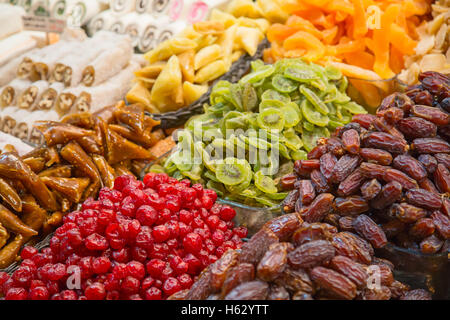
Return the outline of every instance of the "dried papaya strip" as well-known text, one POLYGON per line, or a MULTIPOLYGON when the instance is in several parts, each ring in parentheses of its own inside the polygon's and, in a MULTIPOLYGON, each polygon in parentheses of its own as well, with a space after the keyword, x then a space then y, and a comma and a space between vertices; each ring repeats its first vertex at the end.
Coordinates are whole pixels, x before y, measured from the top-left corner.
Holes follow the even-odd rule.
POLYGON ((308 32, 312 34, 316 37, 320 39, 322 39, 323 35, 320 30, 315 27, 311 22, 299 16, 293 15, 291 16, 290 16, 286 22, 286 26, 292 28, 296 31, 300 31, 300 30, 308 32))
POLYGON ((390 38, 390 27, 394 22, 397 16, 400 11, 400 5, 396 4, 391 4, 382 15, 381 20, 381 29, 377 29, 373 30, 374 50, 375 59, 374 66, 374 71, 384 79, 392 78, 396 74, 390 69, 389 62, 389 55, 390 51, 389 42, 385 40, 390 38))
POLYGON ((33 236, 38 234, 36 231, 31 228, 21 221, 18 217, 5 207, 4 206, 0 204, 0 223, 6 228, 12 232, 26 236, 33 236))
POLYGON ((58 209, 58 205, 54 196, 48 189, 38 176, 15 154, 11 153, 7 153, 0 156, 0 175, 7 178, 20 180, 26 189, 37 198, 40 204, 47 210, 54 211, 58 209))
POLYGON ((113 188, 114 184, 115 174, 114 169, 109 165, 104 157, 100 155, 93 155, 92 158, 100 173, 103 183, 104 186, 108 188, 113 188))
POLYGON ((353 17, 353 37, 356 38, 362 37, 366 35, 368 31, 367 24, 367 19, 363 0, 352 0, 353 5, 354 7, 355 13, 353 17))
POLYGON ((345 63, 354 65, 358 67, 370 70, 373 68, 374 59, 373 55, 369 53, 364 51, 359 51, 361 52, 349 52, 351 53, 344 54, 345 59, 345 63))
POLYGON ((94 182, 101 180, 100 175, 95 165, 92 160, 85 152, 78 143, 72 141, 62 148, 60 152, 61 156, 68 162, 83 173, 87 177, 88 177, 94 182))
POLYGON ((21 212, 22 210, 22 201, 16 190, 4 179, 0 177, 0 196, 13 210, 17 212, 21 212))
POLYGON ((20 235, 16 235, 14 239, 6 245, 0 250, 0 269, 6 268, 10 265, 15 261, 20 250, 20 249, 24 243, 23 239, 25 238, 23 236, 19 234, 20 235))
POLYGON ((400 26, 394 23, 390 27, 389 40, 393 47, 397 49, 401 53, 404 55, 410 55, 414 54, 416 45, 417 47, 417 42, 412 39, 400 26))

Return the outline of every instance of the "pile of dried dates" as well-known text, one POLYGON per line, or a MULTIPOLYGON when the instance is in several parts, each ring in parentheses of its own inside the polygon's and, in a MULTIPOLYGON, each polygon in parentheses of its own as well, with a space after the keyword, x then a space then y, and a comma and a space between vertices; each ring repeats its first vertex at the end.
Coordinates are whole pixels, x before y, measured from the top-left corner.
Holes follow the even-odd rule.
POLYGON ((332 137, 320 140, 317 146, 308 153, 308 160, 296 161, 294 168, 296 173, 283 177, 282 183, 286 189, 293 189, 284 201, 284 211, 296 212, 308 223, 326 222, 345 232, 357 233, 377 248, 383 247, 390 241, 402 247, 416 249, 428 254, 449 252, 450 244, 450 115, 450 80, 448 76, 433 72, 427 72, 420 75, 421 84, 407 89, 405 94, 396 93, 384 99, 376 115, 355 115, 352 122, 336 130, 332 137))
POLYGON ((337 228, 325 223, 304 223, 298 214, 288 214, 274 219, 268 223, 239 250, 229 250, 217 261, 205 269, 190 290, 183 290, 173 295, 170 299, 187 299, 264 300, 287 300, 338 299, 385 300, 391 299, 412 300, 431 300, 430 293, 422 289, 411 290, 408 286, 394 279, 393 266, 389 261, 374 257, 372 245, 354 233, 344 231, 339 233, 337 228), (379 278, 373 282, 372 278, 379 278))

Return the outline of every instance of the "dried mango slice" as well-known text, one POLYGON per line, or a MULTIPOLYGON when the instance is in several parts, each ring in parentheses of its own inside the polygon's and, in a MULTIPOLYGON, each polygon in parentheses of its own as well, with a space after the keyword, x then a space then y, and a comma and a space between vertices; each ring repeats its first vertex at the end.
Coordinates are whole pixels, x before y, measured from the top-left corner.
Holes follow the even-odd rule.
POLYGON ((222 11, 217 9, 213 9, 211 12, 210 21, 218 21, 223 23, 225 27, 225 28, 229 28, 230 26, 235 24, 237 20, 232 14, 228 13, 222 11))
POLYGON ((325 52, 325 47, 321 41, 311 34, 304 31, 299 31, 294 34, 286 39, 283 44, 283 48, 286 50, 293 50, 301 48, 308 50, 304 57, 307 60, 316 61, 324 56, 325 52))
POLYGON ((135 76, 137 77, 156 78, 160 73, 163 69, 166 64, 167 63, 163 61, 159 61, 155 63, 138 70, 134 72, 135 76))
POLYGON ((410 55, 414 54, 415 47, 417 46, 417 42, 415 41, 405 33, 403 29, 398 25, 394 23, 390 25, 389 42, 390 40, 391 45, 401 52, 402 54, 406 55, 410 55))

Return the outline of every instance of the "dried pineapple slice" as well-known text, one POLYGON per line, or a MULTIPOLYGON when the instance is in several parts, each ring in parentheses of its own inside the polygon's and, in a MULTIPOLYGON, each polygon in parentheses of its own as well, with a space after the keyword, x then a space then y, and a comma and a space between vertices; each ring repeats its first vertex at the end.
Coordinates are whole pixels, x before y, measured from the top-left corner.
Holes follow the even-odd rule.
POLYGON ((222 56, 222 50, 220 46, 216 44, 212 45, 204 48, 197 52, 194 59, 194 66, 195 70, 198 70, 204 66, 218 59, 222 56))
POLYGON ((210 34, 214 35, 218 35, 222 34, 225 30, 225 25, 223 22, 219 21, 199 21, 201 22, 197 22, 193 25, 193 29, 197 32, 204 35, 210 35, 210 34))
POLYGON ((145 106, 147 110, 153 113, 160 113, 160 109, 159 111, 151 102, 150 93, 149 91, 141 81, 137 81, 139 82, 135 83, 131 90, 127 93, 126 98, 129 103, 141 103, 145 106))
POLYGON ((164 112, 166 109, 170 109, 177 104, 171 98, 176 92, 181 85, 182 81, 182 76, 179 59, 175 54, 168 60, 167 64, 156 80, 152 88, 151 93, 151 102, 155 104, 157 108, 164 112))
POLYGON ((270 26, 270 22, 267 20, 263 18, 257 19, 253 19, 242 17, 240 17, 236 23, 240 26, 248 27, 257 28, 262 32, 265 34, 270 26))
POLYGON ((208 91, 208 86, 206 85, 196 85, 190 82, 186 81, 183 84, 183 92, 184 102, 188 105, 189 105, 196 101, 204 94, 208 91))
POLYGON ((257 4, 262 11, 263 12, 263 16, 272 22, 276 22, 283 23, 288 19, 289 15, 289 14, 284 11, 276 0, 257 0, 257 4))
POLYGON ((211 13, 210 20, 211 21, 218 21, 223 23, 226 29, 227 28, 228 28, 236 23, 237 19, 233 15, 222 11, 218 9, 213 9, 211 13))
POLYGON ((222 55, 226 64, 226 69, 228 70, 231 66, 232 62, 231 58, 236 35, 237 25, 233 25, 225 31, 219 39, 217 43, 217 44, 221 46, 222 50, 222 55))
POLYGON ((165 41, 160 44, 154 49, 145 54, 143 57, 151 63, 154 63, 158 61, 165 60, 172 56, 172 55, 176 55, 186 51, 190 49, 195 49, 197 46, 197 42, 193 40, 185 38, 175 38, 165 41))
POLYGON ((242 16, 252 18, 259 18, 263 16, 263 13, 260 7, 257 6, 253 1, 249 0, 233 0, 227 7, 226 11, 233 15, 237 17, 241 17, 242 16))
POLYGON ((134 72, 135 76, 138 77, 144 77, 154 79, 158 76, 165 66, 167 62, 161 61, 159 61, 155 63, 138 70, 134 72))
POLYGON ((182 74, 185 81, 193 82, 194 80, 195 73, 194 64, 195 51, 192 49, 178 55, 178 57, 182 74))
POLYGON ((232 59, 231 59, 233 63, 237 61, 241 56, 245 54, 245 51, 243 50, 237 50, 235 51, 234 51, 232 55, 232 59))
POLYGON ((204 84, 202 83, 207 83, 212 80, 216 79, 228 71, 227 63, 223 59, 212 62, 199 70, 195 76, 195 78, 194 82, 197 83, 204 84))
POLYGON ((241 44, 242 48, 251 56, 252 56, 256 53, 258 45, 263 38, 264 38, 264 34, 258 29, 256 28, 242 27, 238 27, 236 31, 236 41, 241 44))

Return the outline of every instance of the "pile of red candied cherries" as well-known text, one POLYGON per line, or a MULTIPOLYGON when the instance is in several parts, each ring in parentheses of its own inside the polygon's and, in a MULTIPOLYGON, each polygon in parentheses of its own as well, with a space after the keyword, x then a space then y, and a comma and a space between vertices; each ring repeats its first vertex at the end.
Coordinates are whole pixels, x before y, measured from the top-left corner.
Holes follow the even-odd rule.
POLYGON ((63 225, 56 230, 48 247, 39 252, 34 247, 25 247, 21 252, 22 264, 11 276, 0 272, 0 299, 13 300, 47 300, 81 300, 122 299, 143 300, 165 299, 176 292, 190 288, 195 279, 204 268, 217 260, 229 249, 240 248, 243 238, 247 236, 247 230, 243 227, 234 227, 233 219, 236 213, 233 208, 216 203, 217 196, 214 191, 205 189, 199 184, 192 185, 188 179, 180 181, 161 173, 149 173, 141 182, 130 176, 117 177, 113 189, 104 188, 100 191, 98 200, 88 199, 83 203, 80 210, 72 212, 65 216, 63 225))

